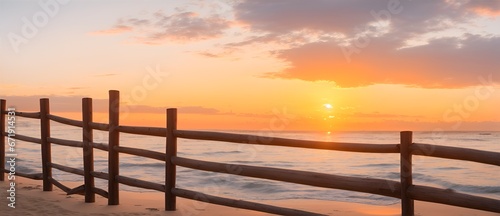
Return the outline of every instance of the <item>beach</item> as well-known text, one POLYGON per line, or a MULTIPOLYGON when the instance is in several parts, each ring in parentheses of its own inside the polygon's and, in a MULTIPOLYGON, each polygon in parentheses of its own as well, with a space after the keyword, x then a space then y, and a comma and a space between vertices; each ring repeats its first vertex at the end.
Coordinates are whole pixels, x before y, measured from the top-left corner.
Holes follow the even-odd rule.
POLYGON ((21 215, 231 215, 336 215, 349 216, 500 215, 500 61, 500 1, 447 0, 435 1, 357 1, 339 0, 317 1, 193 0, 103 1, 39 0, 0 0, 0 48, 0 75, 0 174, 8 176, 0 182, 0 216, 21 215))
MULTIPOLYGON (((164 211, 163 203, 164 197, 163 193, 155 192, 138 192, 120 191, 120 205, 114 206, 108 206, 105 198, 96 195, 96 203, 85 203, 82 195, 67 195, 55 186, 53 192, 43 192, 41 186, 42 182, 18 177, 16 181, 16 209, 7 206, 7 201, 4 197, 0 209, 3 215, 36 215, 139 215, 154 215, 191 216, 232 215, 250 216, 257 215, 270 215, 270 214, 198 202, 177 197, 177 211, 170 212, 164 211)), ((330 215, 365 216, 385 215, 384 216, 400 215, 400 205, 396 204, 385 206, 381 206, 333 201, 294 199, 290 200, 281 200, 265 201, 263 203, 292 208, 330 215)), ((493 216, 499 214, 444 205, 415 201, 415 215, 448 215, 452 216, 461 215, 493 216)), ((9 182, 5 181, 0 183, 2 190, 2 195, 6 196, 5 192, 9 182)), ((78 186, 73 183, 68 183, 69 186, 78 186)))

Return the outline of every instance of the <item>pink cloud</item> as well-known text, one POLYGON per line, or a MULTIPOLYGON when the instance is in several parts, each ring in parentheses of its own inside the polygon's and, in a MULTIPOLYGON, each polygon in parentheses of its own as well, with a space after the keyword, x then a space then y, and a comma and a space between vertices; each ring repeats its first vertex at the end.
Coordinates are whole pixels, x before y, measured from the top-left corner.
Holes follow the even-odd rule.
POLYGON ((264 74, 267 77, 308 80, 306 81, 318 81, 322 80, 331 81, 342 87, 354 87, 371 85, 379 83, 392 84, 399 84, 429 88, 458 88, 482 84, 478 77, 487 80, 491 77, 494 83, 500 83, 496 77, 500 76, 500 63, 497 59, 500 54, 500 50, 493 47, 500 47, 500 37, 486 38, 469 35, 467 39, 461 40, 450 38, 435 40, 426 45, 402 49, 396 49, 400 46, 399 41, 379 38, 373 40, 368 46, 351 55, 352 61, 348 61, 341 47, 335 41, 311 43, 298 47, 282 50, 275 53, 276 57, 290 63, 291 66, 282 71, 264 74))
POLYGON ((112 28, 98 31, 91 32, 90 34, 93 35, 112 35, 119 34, 132 31, 133 29, 132 27, 123 25, 117 25, 113 27, 112 28))
POLYGON ((490 16, 494 17, 496 16, 500 16, 500 1, 488 0, 473 0, 468 2, 467 1, 466 7, 467 7, 476 13, 480 15, 486 16, 490 16))
POLYGON ((136 18, 122 19, 118 20, 117 24, 109 29, 94 32, 93 34, 118 34, 126 32, 132 32, 134 42, 152 45, 161 44, 171 42, 188 42, 206 40, 221 37, 224 33, 224 31, 230 27, 230 21, 227 20, 217 15, 214 15, 203 17, 196 13, 192 12, 179 12, 168 15, 161 11, 153 13, 149 18, 136 18))

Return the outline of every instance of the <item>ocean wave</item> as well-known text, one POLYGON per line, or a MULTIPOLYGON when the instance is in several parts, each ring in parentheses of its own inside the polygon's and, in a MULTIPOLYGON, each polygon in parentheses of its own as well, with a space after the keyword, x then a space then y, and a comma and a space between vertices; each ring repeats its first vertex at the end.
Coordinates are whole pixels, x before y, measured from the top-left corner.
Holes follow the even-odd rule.
POLYGON ((446 138, 449 140, 463 141, 467 142, 468 141, 479 142, 483 142, 488 140, 483 138, 479 138, 463 137, 450 137, 452 136, 446 138))
POLYGON ((374 167, 379 168, 396 167, 400 166, 398 165, 400 164, 392 163, 379 163, 377 164, 367 164, 355 166, 353 167, 365 167, 369 168, 374 167))
POLYGON ((251 161, 235 160, 232 160, 234 161, 230 161, 230 163, 241 164, 262 164, 266 162, 263 161, 259 161, 255 160, 251 161))
POLYGON ((414 179, 417 180, 423 181, 423 182, 435 184, 444 188, 464 192, 489 194, 500 193, 500 185, 495 186, 483 185, 463 184, 450 182, 439 178, 428 175, 416 173, 414 175, 414 179))
POLYGON ((256 191, 260 192, 275 193, 285 192, 290 191, 285 188, 284 188, 280 185, 276 183, 266 182, 257 181, 253 182, 248 182, 244 183, 239 187, 247 191, 251 191, 256 192, 256 191))
POLYGON ((41 167, 38 169, 36 169, 30 166, 30 167, 25 166, 21 165, 16 165, 16 172, 20 172, 26 174, 38 173, 41 172, 41 167))
POLYGON ((161 168, 165 167, 165 163, 120 163, 120 167, 126 168, 129 167, 131 168, 136 167, 142 167, 161 168))
POLYGON ((203 153, 203 155, 218 155, 231 154, 235 154, 244 153, 241 151, 236 150, 232 151, 223 151, 207 152, 203 153))
POLYGON ((460 167, 438 167, 434 169, 441 170, 461 170, 466 168, 460 167))

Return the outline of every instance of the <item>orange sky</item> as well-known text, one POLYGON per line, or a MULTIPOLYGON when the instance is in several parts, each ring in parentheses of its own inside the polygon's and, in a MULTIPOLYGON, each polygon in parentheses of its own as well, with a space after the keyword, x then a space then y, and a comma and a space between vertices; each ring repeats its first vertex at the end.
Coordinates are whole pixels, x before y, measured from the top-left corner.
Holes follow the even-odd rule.
POLYGON ((107 90, 120 90, 122 97, 122 122, 126 124, 165 126, 165 107, 179 108, 179 129, 225 129, 278 131, 297 130, 343 131, 348 130, 500 130, 500 84, 499 80, 500 32, 500 4, 496 1, 401 1, 395 6, 384 1, 307 1, 227 1, 150 1, 146 2, 128 1, 53 1, 45 4, 34 1, 1 1, 0 6, 0 73, 0 97, 20 110, 38 110, 39 97, 50 97, 52 111, 66 117, 79 118, 81 97, 94 97, 96 121, 106 122, 107 90))

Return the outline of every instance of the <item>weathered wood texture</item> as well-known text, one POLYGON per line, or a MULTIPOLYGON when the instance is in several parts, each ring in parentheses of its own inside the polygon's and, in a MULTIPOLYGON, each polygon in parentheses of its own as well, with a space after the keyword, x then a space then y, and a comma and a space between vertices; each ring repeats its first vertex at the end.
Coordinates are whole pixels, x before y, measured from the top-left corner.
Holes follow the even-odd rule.
POLYGON ((95 187, 95 183, 94 178, 90 173, 94 171, 94 156, 92 142, 93 144, 93 130, 89 123, 93 121, 93 117, 92 98, 82 98, 82 129, 83 151, 84 178, 84 185, 85 203, 91 203, 95 202, 95 193, 93 189, 95 187))
POLYGON ((109 147, 109 145, 104 143, 97 143, 93 142, 92 145, 95 149, 98 149, 104 151, 108 151, 109 147))
POLYGON ((285 215, 308 216, 318 216, 322 214, 286 208, 246 201, 242 200, 238 200, 220 197, 210 195, 198 192, 178 188, 174 188, 172 191, 174 195, 185 198, 214 204, 221 205, 238 208, 258 211, 265 212, 278 215, 285 215))
MULTIPOLYGON (((20 140, 33 143, 40 144, 42 143, 42 140, 41 139, 28 136, 25 136, 20 134, 16 134, 15 137, 16 140, 20 140)), ((6 135, 5 132, 4 135, 6 135)))
POLYGON ((125 133, 141 135, 155 136, 162 137, 166 137, 166 128, 154 127, 148 127, 130 126, 119 126, 119 128, 118 128, 120 132, 125 133))
POLYGON ((500 200, 460 193, 454 191, 449 189, 444 189, 425 186, 414 185, 414 186, 409 187, 407 191, 409 196, 413 199, 418 200, 449 205, 475 209, 500 213, 500 200))
POLYGON ((197 160, 178 157, 174 157, 172 160, 173 164, 189 168, 200 170, 244 176, 294 183, 320 187, 348 190, 382 195, 396 198, 400 198, 401 194, 401 187, 399 182, 388 180, 370 178, 352 177, 305 171, 290 170, 278 168, 262 167, 221 163, 197 160))
POLYGON ((109 144, 108 155, 108 168, 109 172, 108 189, 109 196, 108 201, 108 205, 119 205, 119 184, 116 178, 119 174, 119 153, 114 147, 119 145, 119 133, 118 129, 119 123, 119 105, 120 101, 119 92, 112 89, 109 93, 109 123, 108 140, 109 144))
MULTIPOLYGON (((43 173, 31 173, 29 174, 17 171, 16 172, 16 176, 18 176, 31 179, 36 180, 43 180, 43 173)), ((8 173, 9 173, 9 170, 6 170, 3 172, 8 173)))
POLYGON ((97 172, 93 171, 95 172, 91 172, 92 176, 95 176, 93 177, 103 179, 105 180, 109 180, 109 174, 104 172, 97 172))
POLYGON ((194 131, 182 130, 177 130, 173 133, 179 138, 193 139, 200 140, 206 140, 228 142, 247 144, 253 144, 275 146, 306 148, 317 149, 360 152, 371 153, 399 153, 399 149, 397 144, 375 144, 352 143, 333 142, 311 141, 280 138, 259 136, 240 134, 216 132, 194 131))
POLYGON ((67 191, 68 193, 71 189, 63 184, 56 180, 51 177, 52 178, 49 178, 50 183, 53 185, 54 185, 62 190, 67 193, 67 191))
POLYGON ((102 189, 94 187, 93 190, 94 193, 99 195, 105 198, 109 198, 109 196, 108 192, 102 189))
POLYGON ((15 115, 20 117, 36 119, 40 119, 40 112, 17 112, 16 110, 15 115))
POLYGON ((82 127, 83 125, 82 121, 79 121, 71 119, 58 116, 54 115, 48 115, 49 119, 59 123, 73 126, 78 127, 82 127))
POLYGON ((52 183, 50 180, 52 177, 52 172, 50 164, 51 162, 51 143, 49 142, 50 132, 50 120, 48 117, 50 114, 50 107, 48 98, 41 98, 40 101, 40 116, 41 138, 41 152, 42 162, 43 184, 43 191, 52 191, 53 187, 52 188, 52 183))
POLYGON ((83 146, 83 142, 79 141, 70 140, 64 139, 60 139, 56 138, 48 137, 48 142, 52 143, 53 144, 61 145, 65 146, 72 147, 82 148, 83 146))
POLYGON ((103 131, 109 131, 109 124, 102 123, 92 122, 90 123, 89 123, 92 129, 103 131))
POLYGON ((414 216, 414 201, 409 196, 407 192, 408 188, 413 185, 412 178, 412 156, 411 152, 412 138, 412 131, 404 131, 400 133, 400 148, 401 146, 400 155, 400 171, 401 193, 401 207, 402 215, 407 216, 414 216))
POLYGON ((120 183, 125 184, 131 186, 147 189, 156 190, 156 191, 165 192, 165 186, 161 184, 151 182, 133 178, 128 177, 124 176, 117 176, 117 179, 120 183))
POLYGON ((119 146, 114 149, 121 153, 124 153, 139 156, 154 159, 162 161, 165 161, 166 155, 165 153, 162 153, 154 151, 142 149, 133 148, 127 147, 123 147, 119 146))
POLYGON ((166 147, 166 155, 165 162, 166 160, 165 169, 165 189, 166 187, 165 196, 165 209, 168 211, 176 211, 176 196, 172 193, 172 189, 174 189, 176 184, 176 167, 172 160, 173 158, 177 156, 177 138, 174 133, 177 129, 177 109, 167 109, 166 114, 167 114, 166 147))
POLYGON ((442 158, 459 160, 475 162, 487 164, 492 165, 500 166, 500 153, 473 149, 448 146, 443 146, 427 144, 414 143, 411 147, 412 155, 420 155, 434 157, 442 158))

